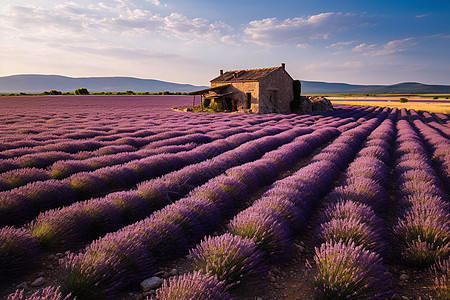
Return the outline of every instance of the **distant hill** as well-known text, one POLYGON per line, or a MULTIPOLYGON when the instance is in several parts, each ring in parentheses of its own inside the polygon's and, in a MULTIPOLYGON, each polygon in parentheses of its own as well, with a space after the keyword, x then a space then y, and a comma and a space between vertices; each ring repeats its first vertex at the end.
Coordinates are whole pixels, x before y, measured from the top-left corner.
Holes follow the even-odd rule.
POLYGON ((309 81, 302 81, 302 93, 450 93, 450 86, 446 85, 430 85, 412 82, 408 82, 391 85, 354 85, 342 83, 333 83, 309 81))
MULTIPOLYGON (((29 75, 25 74, 0 77, 0 93, 16 93, 20 92, 31 93, 39 93, 45 91, 56 90, 64 92, 72 92, 78 88, 86 88, 91 92, 123 92, 127 90, 131 90, 135 92, 160 92, 164 91, 177 92, 189 92, 206 88, 209 86, 196 86, 188 84, 181 84, 151 79, 142 79, 130 77, 89 77, 77 78, 54 75, 29 75)), ((401 83, 392 85, 356 85, 341 83, 334 83, 310 81, 302 81, 302 92, 305 93, 450 93, 450 86, 444 85, 430 85, 412 82, 401 83)))
POLYGON ((31 93, 39 93, 45 91, 56 90, 64 92, 72 92, 78 88, 87 88, 89 92, 123 92, 127 90, 131 90, 135 92, 160 92, 164 91, 177 92, 189 92, 206 88, 205 86, 196 86, 188 84, 181 84, 149 79, 141 79, 130 77, 94 77, 76 78, 54 75, 31 75, 25 74, 23 75, 16 75, 0 77, 0 93, 16 93, 20 92, 31 93))

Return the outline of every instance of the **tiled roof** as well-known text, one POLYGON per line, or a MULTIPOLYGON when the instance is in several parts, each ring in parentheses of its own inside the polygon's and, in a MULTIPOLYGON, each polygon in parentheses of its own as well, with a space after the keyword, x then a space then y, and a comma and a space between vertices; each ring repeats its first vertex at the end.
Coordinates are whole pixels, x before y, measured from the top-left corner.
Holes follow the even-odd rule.
POLYGON ((222 75, 211 80, 211 82, 224 82, 247 81, 257 81, 262 78, 266 76, 268 74, 282 67, 278 66, 279 67, 263 68, 259 69, 241 70, 228 71, 226 72, 222 75))

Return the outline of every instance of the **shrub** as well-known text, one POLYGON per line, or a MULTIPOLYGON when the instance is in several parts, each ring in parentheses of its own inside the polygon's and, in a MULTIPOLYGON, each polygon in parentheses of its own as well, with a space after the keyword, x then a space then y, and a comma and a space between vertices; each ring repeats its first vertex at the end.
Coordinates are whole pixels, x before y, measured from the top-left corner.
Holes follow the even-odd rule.
POLYGON ((131 90, 127 90, 125 93, 128 95, 134 95, 135 93, 131 90))
POLYGON ((264 276, 267 271, 267 267, 264 262, 264 254, 258 249, 256 244, 249 239, 227 233, 217 237, 208 237, 199 245, 194 249, 190 251, 193 258, 196 269, 216 276, 220 281, 224 281, 227 285, 227 288, 240 284, 243 279, 247 281, 259 280, 264 276))
POLYGON ((314 279, 315 286, 322 298, 329 299, 383 299, 388 297, 389 291, 387 290, 390 284, 390 278, 386 269, 383 265, 379 255, 354 244, 347 245, 342 242, 323 243, 320 249, 316 248, 316 254, 314 258, 318 272, 314 279))
POLYGON ((434 274, 434 286, 432 287, 436 292, 440 299, 450 299, 450 259, 448 258, 444 260, 439 260, 431 269, 434 274))
POLYGON ((210 106, 211 100, 212 99, 206 98, 203 100, 203 107, 208 108, 210 106))
POLYGON ((264 213, 260 211, 253 211, 245 210, 237 215, 230 223, 228 227, 229 231, 233 234, 252 239, 258 246, 262 250, 266 253, 267 257, 274 261, 283 258, 290 253, 292 246, 290 239, 291 234, 283 219, 279 220, 267 213, 264 213))
POLYGON ((376 251, 378 253, 384 250, 383 248, 384 244, 379 235, 375 230, 375 229, 362 222, 359 218, 347 218, 345 219, 333 219, 330 221, 321 225, 319 230, 320 230, 318 237, 321 243, 326 242, 341 241, 347 244, 353 243, 357 246, 362 245, 364 249, 376 251))
POLYGON ((26 297, 26 295, 24 295, 24 290, 16 290, 15 293, 8 296, 7 300, 67 300, 72 299, 71 294, 68 294, 68 295, 64 297, 62 293, 59 291, 60 287, 54 287, 50 286, 45 288, 44 288, 37 291, 33 293, 30 297, 26 297))
POLYGON ((76 95, 88 95, 89 93, 89 91, 85 88, 79 88, 75 90, 74 93, 76 95))
POLYGON ((444 209, 431 205, 415 205, 408 209, 404 216, 394 228, 394 232, 402 243, 403 248, 400 250, 403 258, 418 265, 427 266, 435 262, 437 258, 447 256, 450 252, 450 243, 449 215, 444 209))
POLYGON ((404 97, 400 98, 400 102, 403 103, 407 103, 408 101, 408 99, 406 98, 402 98, 404 97))
POLYGON ((50 93, 52 95, 60 95, 63 93, 60 91, 54 90, 50 90, 49 94, 50 93))
POLYGON ((0 229, 0 278, 4 278, 12 276, 16 276, 30 269, 30 267, 38 261, 41 253, 38 240, 27 231, 23 229, 17 229, 7 226, 0 229))
POLYGON ((207 300, 211 299, 222 300, 226 300, 230 299, 230 295, 225 290, 224 284, 217 279, 217 277, 201 273, 199 270, 195 272, 186 274, 181 276, 173 277, 163 282, 162 286, 156 292, 157 299, 164 300, 192 299, 199 300, 207 300))
POLYGON ((215 112, 217 112, 219 109, 218 105, 215 103, 213 103, 208 106, 215 112))

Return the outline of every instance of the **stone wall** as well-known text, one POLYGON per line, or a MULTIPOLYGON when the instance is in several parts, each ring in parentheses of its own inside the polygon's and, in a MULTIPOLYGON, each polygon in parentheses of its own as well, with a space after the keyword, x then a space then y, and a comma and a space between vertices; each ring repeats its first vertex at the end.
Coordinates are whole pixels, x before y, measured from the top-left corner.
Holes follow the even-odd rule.
POLYGON ((275 71, 271 73, 260 81, 259 108, 259 113, 290 113, 290 103, 293 98, 293 80, 285 70, 280 68, 275 71), (276 93, 276 98, 274 102, 273 98, 276 93), (272 93, 272 99, 270 98, 272 93))
MULTIPOLYGON (((258 106, 259 92, 259 83, 255 81, 243 81, 239 82, 230 82, 231 86, 222 91, 222 93, 226 93, 235 92, 226 98, 229 98, 238 100, 238 110, 242 110, 247 109, 247 93, 251 93, 251 111, 257 113, 259 112, 258 106)), ((215 87, 225 84, 223 83, 216 83, 212 82, 210 87, 215 87)))

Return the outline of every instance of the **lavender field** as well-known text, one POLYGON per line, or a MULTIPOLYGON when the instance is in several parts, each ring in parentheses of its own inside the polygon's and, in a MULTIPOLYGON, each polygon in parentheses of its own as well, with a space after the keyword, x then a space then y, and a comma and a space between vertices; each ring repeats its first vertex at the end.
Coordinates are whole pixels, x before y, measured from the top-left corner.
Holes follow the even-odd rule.
POLYGON ((450 299, 449 281, 450 227, 450 117, 444 114, 365 106, 341 106, 335 111, 308 115, 205 113, 172 112, 171 107, 193 105, 191 96, 52 96, 48 97, 0 97, 0 297, 7 299, 167 299, 308 299, 406 299, 450 299), (158 283, 143 290, 140 284, 151 277, 158 283), (294 274, 281 271, 288 266, 294 274))

